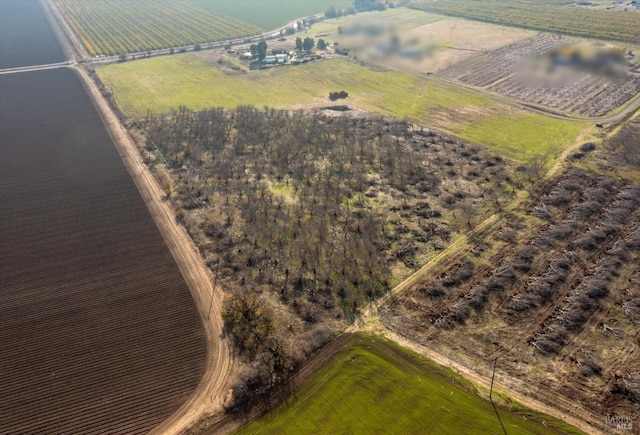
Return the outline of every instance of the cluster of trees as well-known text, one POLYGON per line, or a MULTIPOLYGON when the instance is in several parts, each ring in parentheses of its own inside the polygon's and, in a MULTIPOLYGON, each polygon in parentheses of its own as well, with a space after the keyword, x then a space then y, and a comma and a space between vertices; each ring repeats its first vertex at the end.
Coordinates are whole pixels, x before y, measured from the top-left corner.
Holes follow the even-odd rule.
MULTIPOLYGON (((296 44, 296 48, 299 52, 303 51, 309 53, 316 45, 315 39, 307 36, 304 40, 298 36, 295 43, 296 44)), ((323 39, 319 39, 317 43, 317 49, 323 50, 327 48, 327 44, 323 39)))
POLYGON ((377 0, 353 0, 354 7, 357 12, 367 11, 371 11, 375 10, 382 11, 386 9, 386 2, 381 1, 377 0))
MULTIPOLYGON (((416 252, 428 246, 439 247, 448 240, 453 227, 447 223, 437 205, 454 211, 464 202, 485 194, 477 186, 487 183, 486 193, 494 180, 480 174, 500 169, 501 165, 478 149, 429 132, 413 131, 410 125, 402 122, 341 117, 337 118, 240 107, 231 113, 216 108, 197 113, 182 108, 168 117, 148 117, 145 126, 150 145, 160 148, 174 174, 174 187, 168 190, 183 211, 205 208, 207 213, 199 213, 195 222, 186 222, 197 241, 201 239, 204 249, 215 253, 226 252, 225 266, 240 271, 254 282, 277 289, 283 300, 292 302, 304 294, 324 311, 338 308, 348 313, 353 312, 361 301, 379 295, 387 288, 390 277, 389 264, 396 261, 413 264, 416 252), (446 183, 443 191, 443 179, 458 180, 446 183), (378 196, 388 203, 380 206, 378 196)), ((316 312, 302 304, 297 309, 305 319, 319 318, 316 312)))
MULTIPOLYGON (((195 113, 183 107, 166 116, 149 116, 141 123, 147 138, 148 156, 170 173, 171 179, 165 182, 166 194, 178 210, 178 215, 211 267, 220 269, 220 277, 231 294, 224 313, 226 327, 239 352, 246 355, 253 367, 244 379, 248 384, 262 383, 261 393, 267 394, 295 368, 296 354, 290 354, 291 342, 306 334, 305 343, 312 347, 326 335, 319 333, 327 322, 354 318, 363 303, 378 297, 389 289, 392 269, 408 270, 419 266, 418 256, 442 248, 456 229, 467 227, 468 217, 459 225, 454 217, 463 202, 470 204, 493 191, 505 190, 505 163, 481 149, 403 122, 382 118, 327 117, 319 113, 291 112, 245 106, 232 111, 215 108, 195 113)), ((238 404, 248 400, 255 388, 239 388, 238 404)))
POLYGON ((389 2, 388 1, 370 0, 354 0, 352 7, 342 8, 344 9, 338 9, 333 6, 329 7, 325 12, 325 18, 338 18, 340 17, 354 14, 358 12, 371 11, 375 10, 380 11, 385 10, 389 2))
POLYGON ((251 54, 255 57, 256 57, 260 60, 262 60, 266 57, 268 48, 267 42, 263 40, 255 44, 251 44, 250 49, 251 54))
POLYGON ((293 324, 285 324, 277 316, 274 309, 263 295, 249 289, 241 289, 227 295, 222 313, 225 334, 229 337, 236 351, 245 364, 244 368, 232 386, 233 393, 230 402, 226 404, 229 412, 241 412, 257 403, 268 404, 272 396, 282 389, 304 359, 314 350, 326 343, 333 333, 327 328, 317 328, 292 340, 293 324))
POLYGON ((356 11, 355 7, 348 7, 346 8, 338 9, 333 6, 330 6, 325 12, 325 18, 337 18, 345 16, 352 15, 356 13, 356 11))
POLYGON ((475 270, 475 265, 473 261, 466 259, 447 268, 447 270, 430 282, 423 284, 418 287, 418 291, 432 299, 439 298, 445 295, 448 289, 461 285, 469 281, 473 277, 475 270))
MULTIPOLYGON (((569 171, 559 182, 545 184, 539 188, 548 191, 532 209, 531 214, 551 222, 544 230, 538 233, 528 246, 526 252, 533 255, 518 256, 515 260, 519 270, 527 273, 532 265, 533 257, 543 251, 547 252, 562 246, 568 248, 574 247, 587 248, 583 245, 585 221, 600 222, 600 214, 615 192, 615 180, 605 176, 592 176, 585 171, 574 169, 569 171), (563 214, 565 218, 555 223, 552 218, 556 214, 563 214)), ((574 249, 554 256, 546 261, 547 266, 534 275, 528 275, 520 290, 511 295, 507 308, 512 315, 527 316, 531 311, 551 304, 562 286, 567 280, 571 269, 579 258, 579 251, 574 249)), ((521 248, 520 253, 525 252, 521 248)))
MULTIPOLYGON (((450 329, 454 328, 456 324, 464 324, 471 314, 472 310, 481 311, 488 300, 490 293, 504 291, 508 286, 514 282, 516 276, 513 264, 509 261, 504 261, 500 266, 493 270, 491 274, 479 283, 475 284, 466 292, 459 297, 454 304, 445 310, 435 319, 434 324, 441 329, 450 329)), ((458 285, 464 283, 465 280, 460 279, 458 285)))
MULTIPOLYGON (((618 274, 618 270, 640 247, 640 232, 629 225, 640 204, 640 185, 633 185, 621 188, 613 178, 602 176, 593 176, 581 170, 574 169, 569 171, 559 183, 547 187, 551 191, 543 197, 540 205, 534 207, 533 213, 545 219, 551 218, 555 209, 564 209, 565 218, 557 223, 553 223, 537 235, 528 249, 531 254, 525 263, 528 270, 535 255, 553 248, 564 247, 564 252, 556 255, 547 262, 548 266, 535 276, 530 276, 521 290, 511 296, 508 307, 513 312, 529 314, 534 309, 555 303, 563 285, 572 276, 573 286, 541 330, 537 332, 531 341, 532 345, 542 353, 558 353, 572 334, 578 332, 597 308, 599 300, 607 296, 609 287, 618 274), (606 246, 611 247, 601 253, 606 246)), ((631 294, 628 299, 620 303, 624 314, 633 322, 637 317, 635 295, 631 294)))

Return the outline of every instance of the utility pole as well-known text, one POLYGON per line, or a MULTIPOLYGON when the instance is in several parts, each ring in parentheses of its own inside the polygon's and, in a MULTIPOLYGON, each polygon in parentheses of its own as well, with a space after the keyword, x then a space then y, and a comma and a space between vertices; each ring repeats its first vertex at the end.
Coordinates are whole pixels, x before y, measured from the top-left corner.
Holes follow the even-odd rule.
POLYGON ((221 257, 219 257, 218 265, 217 265, 215 277, 211 295, 210 304, 210 306, 208 311, 207 320, 209 320, 213 304, 214 296, 216 289, 219 272, 221 261, 221 257))
POLYGON ((505 435, 507 435, 506 429, 503 424, 500 417, 496 406, 493 401, 492 396, 493 387, 495 375, 496 366, 497 362, 497 356, 494 361, 493 371, 490 389, 490 401, 494 410, 505 435))

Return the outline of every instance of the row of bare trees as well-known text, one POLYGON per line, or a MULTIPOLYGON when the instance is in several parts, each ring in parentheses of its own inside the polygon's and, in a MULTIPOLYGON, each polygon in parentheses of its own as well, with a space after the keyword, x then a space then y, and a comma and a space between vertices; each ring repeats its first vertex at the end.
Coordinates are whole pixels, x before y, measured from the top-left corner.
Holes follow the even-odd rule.
MULTIPOLYGON (((633 252, 640 252, 640 229, 634 221, 638 218, 637 210, 640 205, 640 184, 623 187, 611 201, 603 203, 604 208, 601 216, 595 221, 580 235, 574 238, 571 243, 574 250, 569 257, 582 264, 595 254, 598 258, 593 268, 580 279, 531 341, 532 345, 542 353, 557 353, 566 342, 570 334, 580 331, 593 312, 598 308, 600 300, 609 294, 609 287, 618 275, 620 269, 630 258, 633 252), (611 247, 602 253, 600 247, 607 240, 616 240, 611 247)), ((630 320, 634 320, 634 307, 635 299, 631 298, 623 308, 629 308, 624 312, 630 320)))
MULTIPOLYGON (((549 221, 534 237, 504 256, 489 274, 468 284, 468 277, 454 265, 449 272, 421 287, 420 292, 432 298, 440 298, 448 293, 459 294, 434 319, 434 325, 441 329, 452 329, 457 324, 464 324, 474 310, 481 312, 492 293, 504 294, 507 299, 500 307, 510 319, 527 318, 536 310, 560 303, 560 325, 547 326, 530 341, 538 349, 547 353, 560 350, 570 334, 579 331, 584 323, 598 306, 598 300, 607 295, 608 288, 624 261, 629 258, 630 252, 638 249, 633 224, 640 201, 640 184, 623 186, 611 177, 591 174, 585 170, 574 168, 565 173, 560 179, 538 185, 540 201, 531 212, 549 221), (455 282, 451 293, 444 282, 455 282), (562 303, 561 298, 570 291, 572 296, 562 303), (573 286, 563 290, 568 285, 573 286)), ((634 296, 621 303, 625 314, 633 320, 636 313, 634 296)))

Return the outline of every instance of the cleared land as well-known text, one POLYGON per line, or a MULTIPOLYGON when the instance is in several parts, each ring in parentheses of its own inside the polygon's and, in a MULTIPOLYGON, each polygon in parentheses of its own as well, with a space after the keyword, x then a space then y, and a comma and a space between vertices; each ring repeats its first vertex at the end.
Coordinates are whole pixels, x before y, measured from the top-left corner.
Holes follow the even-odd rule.
POLYGON ((9 433, 146 433, 162 422, 186 401, 203 376, 206 350, 202 325, 188 288, 81 84, 70 69, 0 76, 1 153, 0 168, 0 278, 3 287, 0 296, 0 335, 3 375, 0 379, 0 427, 9 433))
MULTIPOLYGON (((524 206, 489 233, 477 233, 471 243, 474 250, 451 257, 437 273, 416 283, 384 311, 382 319, 390 329, 480 372, 490 369, 490 362, 498 357, 498 379, 504 374, 511 388, 535 398, 542 392, 553 405, 571 414, 578 402, 586 413, 577 415, 594 427, 606 432, 612 428, 604 416, 626 416, 637 421, 636 406, 640 392, 640 379, 638 375, 638 331, 636 326, 640 315, 640 295, 638 291, 638 261, 640 250, 639 184, 575 166, 555 179, 538 185, 524 206)), ((589 146, 573 155, 573 160, 581 160, 589 146)))
POLYGON ((64 56, 41 8, 39 0, 2 0, 0 4, 0 69, 54 63, 64 61, 64 56))
MULTIPOLYGON (((577 55, 581 43, 577 40, 560 39, 552 34, 542 34, 487 52, 475 55, 440 72, 439 76, 483 88, 526 101, 562 110, 590 116, 602 116, 620 106, 640 92, 640 76, 623 71, 614 75, 577 67, 572 69, 556 67, 555 77, 547 72, 541 72, 536 75, 530 71, 535 67, 534 59, 545 59, 550 53, 564 50, 577 55), (527 67, 530 78, 523 77, 523 72, 518 72, 527 67)), ((553 63, 550 59, 544 66, 545 69, 553 67, 553 63)), ((606 51, 602 50, 600 55, 605 55, 606 51)))
POLYGON ((182 46, 237 38, 261 33, 257 27, 217 14, 199 6, 197 2, 150 1, 146 0, 131 2, 125 2, 113 0, 56 0, 55 4, 59 9, 90 55, 113 55, 125 53, 142 52, 156 49, 182 46))
MULTIPOLYGON (((238 434, 271 433, 334 433, 339 432, 378 433, 437 433, 448 434, 471 433, 502 433, 502 428, 490 403, 479 395, 470 384, 452 372, 436 365, 386 340, 371 335, 353 335, 342 341, 336 355, 293 395, 294 399, 286 402, 263 417, 238 430, 238 434)), ((574 429, 547 416, 516 408, 509 410, 500 408, 499 413, 507 433, 547 434, 552 433, 578 433, 574 429)))
POLYGON ((533 2, 524 0, 440 0, 436 2, 425 2, 417 4, 412 4, 412 7, 432 13, 457 16, 492 23, 529 29, 597 39, 615 40, 637 44, 640 43, 640 14, 614 10, 608 11, 568 6, 566 2, 554 1, 533 2))
POLYGON ((352 106, 430 126, 473 142, 482 144, 506 157, 525 160, 537 155, 554 155, 577 137, 586 125, 526 112, 495 100, 404 73, 392 71, 375 71, 344 59, 336 59, 297 66, 290 66, 262 71, 228 73, 219 69, 206 53, 173 56, 112 65, 98 69, 99 75, 115 95, 117 101, 128 114, 140 116, 148 112, 164 113, 183 105, 195 110, 219 106, 232 109, 239 105, 269 105, 276 108, 315 108, 329 105, 328 92, 345 89, 350 95, 346 102, 352 106), (502 122, 506 118, 513 122, 502 122))
POLYGON ((324 12, 330 7, 345 8, 353 6, 353 0, 271 0, 267 2, 263 0, 191 0, 196 4, 211 11, 231 17, 256 26, 265 31, 276 29, 296 19, 324 12))

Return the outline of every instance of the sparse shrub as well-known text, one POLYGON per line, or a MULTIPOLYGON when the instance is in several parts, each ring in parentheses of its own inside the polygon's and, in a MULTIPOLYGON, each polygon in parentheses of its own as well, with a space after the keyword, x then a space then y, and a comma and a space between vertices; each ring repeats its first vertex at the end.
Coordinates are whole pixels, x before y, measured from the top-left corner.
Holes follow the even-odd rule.
POLYGON ((554 189, 548 197, 547 202, 552 205, 557 207, 567 205, 571 202, 571 192, 564 187, 562 188, 558 188, 554 189))
POLYGON ((473 287, 465 297, 469 302, 472 307, 476 310, 480 310, 484 305, 488 299, 489 290, 485 286, 481 285, 478 285, 473 287))
POLYGON ((442 277, 441 281, 443 286, 448 287, 452 287, 457 286, 462 283, 466 281, 473 276, 475 266, 473 262, 468 260, 451 268, 451 270, 442 277))
POLYGON ((466 320, 469 316, 471 311, 470 308, 470 302, 466 299, 460 299, 450 308, 447 314, 448 317, 455 322, 460 324, 464 324, 466 320))
POLYGON ((600 210, 602 203, 602 199, 593 199, 577 205, 573 211, 574 216, 578 219, 583 221, 587 219, 600 210))
POLYGON ((512 228, 506 228, 505 230, 501 231, 494 236, 494 239, 497 240, 502 241, 506 243, 515 243, 517 239, 517 233, 516 229, 512 228))
POLYGON ((538 217, 542 219, 548 219, 552 217, 552 213, 544 203, 545 202, 541 202, 541 203, 533 208, 530 212, 530 214, 536 217, 538 217))
POLYGON ((584 250, 589 251, 594 251, 597 246, 597 242, 592 233, 588 233, 577 237, 573 242, 574 245, 584 250))
POLYGON ((576 363, 580 368, 581 375, 587 377, 596 376, 600 376, 602 373, 602 366, 589 354, 585 354, 583 357, 576 359, 576 363))
POLYGON ((438 298, 444 296, 446 292, 444 286, 439 282, 435 282, 430 284, 420 287, 419 292, 431 298, 438 298))
POLYGON ((562 223, 557 225, 556 225, 550 229, 548 233, 551 238, 558 241, 563 240, 569 236, 573 231, 577 224, 573 221, 566 221, 562 223))
POLYGON ((514 254, 513 264, 515 269, 520 271, 525 272, 529 271, 533 263, 533 260, 538 253, 540 249, 536 246, 532 244, 528 244, 519 247, 515 249, 514 254))
POLYGON ((587 142, 580 146, 580 151, 585 152, 590 152, 596 149, 595 143, 591 142, 587 142))
POLYGON ((640 404, 640 370, 632 373, 628 373, 621 375, 616 375, 615 383, 610 391, 614 394, 619 394, 625 396, 631 403, 640 404))

